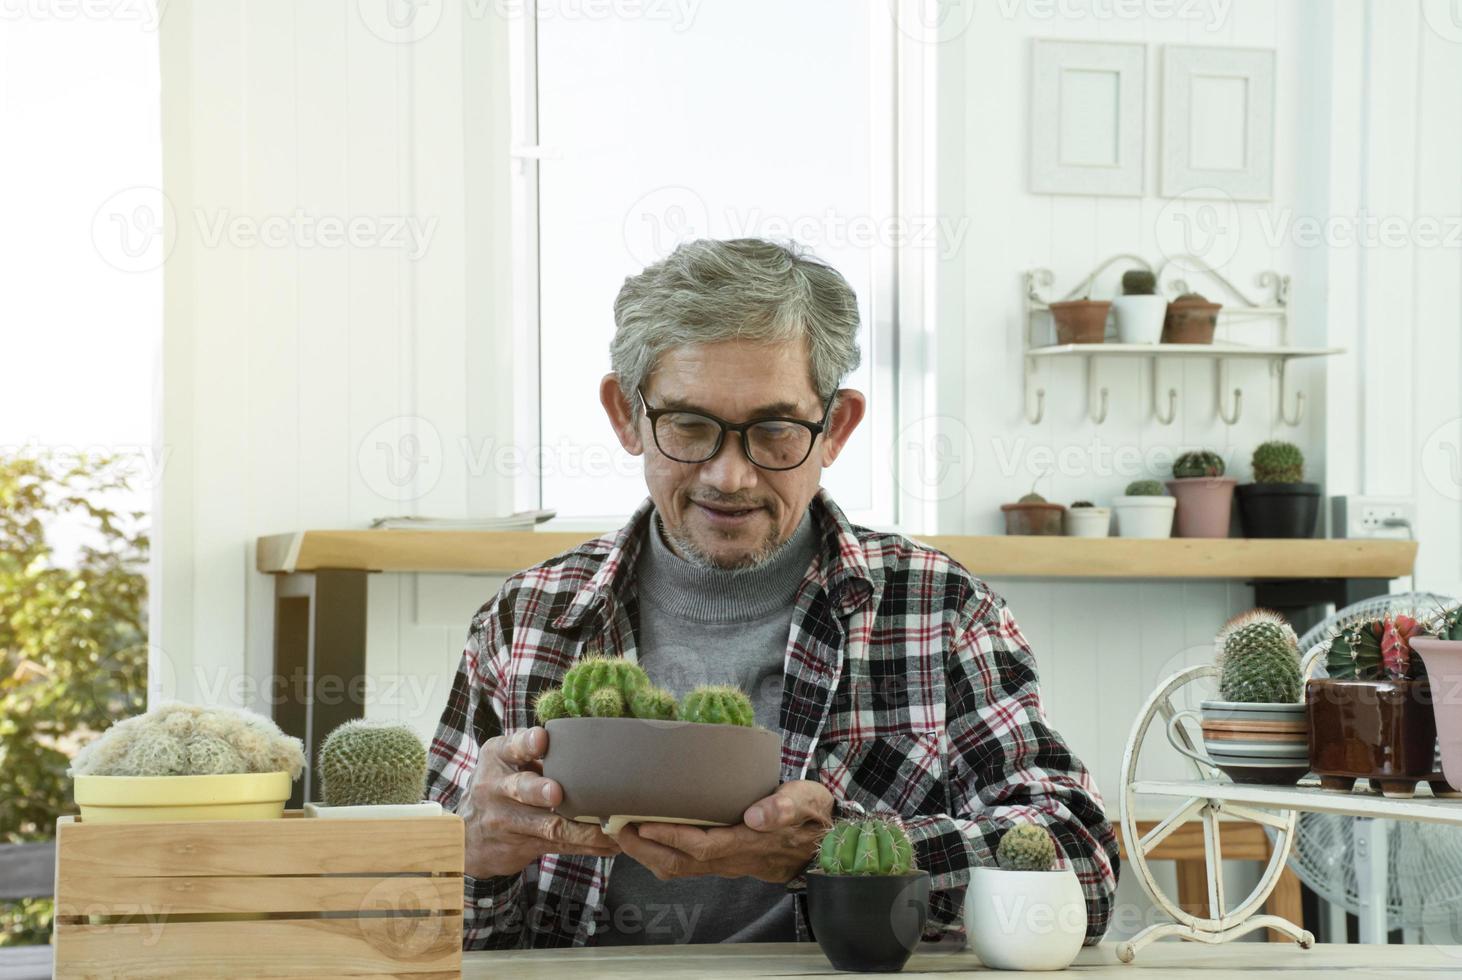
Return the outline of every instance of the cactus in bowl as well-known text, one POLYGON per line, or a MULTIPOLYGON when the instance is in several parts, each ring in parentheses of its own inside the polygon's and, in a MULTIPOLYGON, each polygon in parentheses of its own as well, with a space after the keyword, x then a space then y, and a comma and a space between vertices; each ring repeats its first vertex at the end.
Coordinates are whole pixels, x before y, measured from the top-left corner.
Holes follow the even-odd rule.
POLYGON ((1297 637, 1289 623, 1280 614, 1264 609, 1255 609, 1234 618, 1216 636, 1217 661, 1220 671, 1220 696, 1226 701, 1250 703, 1294 703, 1300 700, 1303 686, 1297 637))
POLYGON ((1021 823, 1013 826, 1002 835, 996 851, 996 863, 1002 869, 1016 871, 1049 871, 1055 868, 1057 854, 1054 842, 1050 834, 1044 827, 1031 823, 1021 823))
POLYGON ((1254 451, 1251 462, 1255 482, 1262 484, 1291 484, 1303 482, 1304 457, 1300 449, 1292 443, 1274 440, 1260 444, 1254 451))
POLYGON ((905 875, 915 870, 912 844, 903 827, 893 820, 881 816, 838 821, 823 837, 818 851, 818 868, 825 873, 835 875, 905 875))
POLYGON ((728 724, 750 727, 754 725, 754 717, 752 705, 747 695, 737 688, 727 685, 709 685, 696 688, 686 696, 680 710, 681 717, 686 721, 711 724, 728 724))
POLYGON ((1125 489, 1124 494, 1128 496, 1162 496, 1166 493, 1160 481, 1153 479, 1142 479, 1130 483, 1125 489))
POLYGON ((1223 458, 1216 453, 1208 450, 1196 450, 1181 454, 1173 463, 1173 474, 1175 479, 1207 478, 1222 477, 1225 472, 1225 464, 1223 458))
POLYGON ((320 751, 319 768, 324 802, 330 806, 371 806, 416 804, 422 801, 427 771, 427 750, 419 736, 406 725, 360 720, 347 721, 333 730, 323 742, 320 751))
POLYGON ((667 691, 654 687, 643 669, 627 660, 596 655, 584 657, 566 672, 562 685, 542 692, 534 701, 535 714, 540 723, 566 718, 635 718, 673 721, 678 716, 675 698, 667 691))

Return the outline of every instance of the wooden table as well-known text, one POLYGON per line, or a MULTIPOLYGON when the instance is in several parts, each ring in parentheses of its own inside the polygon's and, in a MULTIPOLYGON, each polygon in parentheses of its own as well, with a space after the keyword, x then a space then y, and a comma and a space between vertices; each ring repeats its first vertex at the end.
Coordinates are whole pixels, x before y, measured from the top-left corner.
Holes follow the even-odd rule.
MULTIPOLYGON (((1240 942, 1218 947, 1175 942, 1152 945, 1133 964, 1121 964, 1116 958, 1114 942, 1083 950, 1071 974, 1083 978, 1120 978, 1153 977, 1204 980, 1260 976, 1265 980, 1299 977, 1315 980, 1341 973, 1347 978, 1454 977, 1462 972, 1462 946, 1360 946, 1319 944, 1307 951, 1291 945, 1240 942)), ((599 980, 639 980, 822 976, 850 976, 835 972, 815 944, 692 945, 601 949, 471 952, 464 955, 462 980, 560 980, 567 976, 599 980)), ((973 953, 965 950, 918 951, 899 977, 944 976, 983 969, 973 953)), ((1026 975, 989 971, 991 977, 1026 975)))

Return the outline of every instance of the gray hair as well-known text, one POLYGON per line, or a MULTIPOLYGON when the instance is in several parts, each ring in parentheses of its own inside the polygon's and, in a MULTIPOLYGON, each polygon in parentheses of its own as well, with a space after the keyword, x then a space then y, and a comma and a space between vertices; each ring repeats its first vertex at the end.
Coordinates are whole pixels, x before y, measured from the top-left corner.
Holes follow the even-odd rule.
POLYGON ((855 293, 840 273, 795 244, 783 245, 760 239, 713 240, 703 239, 682 243, 667 258, 626 279, 614 305, 616 332, 610 346, 612 369, 617 373, 620 387, 637 416, 639 405, 635 392, 653 370, 662 354, 680 346, 737 339, 761 342, 808 340, 812 386, 824 403, 861 360, 856 338, 860 320, 855 293))

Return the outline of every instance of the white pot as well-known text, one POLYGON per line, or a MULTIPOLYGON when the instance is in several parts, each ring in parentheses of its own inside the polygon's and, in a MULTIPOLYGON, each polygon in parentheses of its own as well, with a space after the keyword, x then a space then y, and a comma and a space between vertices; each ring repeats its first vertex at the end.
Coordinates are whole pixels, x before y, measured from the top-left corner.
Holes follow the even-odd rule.
POLYGON ((1171 534, 1177 499, 1169 496, 1136 496, 1120 495, 1113 500, 1113 507, 1115 511, 1118 536, 1126 538, 1169 538, 1171 534))
POLYGON ((1087 927, 1087 909, 1079 880, 1071 868, 1048 871, 1012 871, 991 867, 973 868, 964 904, 964 922, 971 947, 984 966, 1004 970, 1049 971, 1066 969, 1074 960, 1082 947, 1087 927))
POLYGON ((1155 344, 1160 342, 1168 301, 1164 296, 1147 294, 1143 295, 1121 295, 1112 300, 1112 310, 1115 317, 1119 343, 1144 344, 1155 344))
POLYGON ((1082 507, 1080 508, 1068 508, 1065 514, 1065 535, 1075 537, 1109 537, 1111 509, 1104 507, 1082 507))
POLYGON ((398 819, 441 815, 443 811, 440 802, 428 801, 412 804, 360 805, 348 806, 333 806, 317 803, 305 803, 304 808, 305 816, 326 819, 398 819))

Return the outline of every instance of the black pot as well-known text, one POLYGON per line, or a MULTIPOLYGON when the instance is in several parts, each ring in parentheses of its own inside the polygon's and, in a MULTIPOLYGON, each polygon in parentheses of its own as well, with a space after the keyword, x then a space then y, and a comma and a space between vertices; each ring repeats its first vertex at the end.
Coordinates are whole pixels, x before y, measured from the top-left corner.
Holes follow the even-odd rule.
POLYGON ((927 871, 916 871, 906 875, 834 875, 815 870, 807 874, 807 896, 812 934, 835 969, 853 972, 896 972, 902 969, 920 940, 929 913, 930 877, 927 871))
POLYGON ((1236 487, 1241 522, 1245 536, 1249 538, 1311 538, 1315 534, 1320 498, 1320 486, 1312 483, 1252 483, 1236 487))

